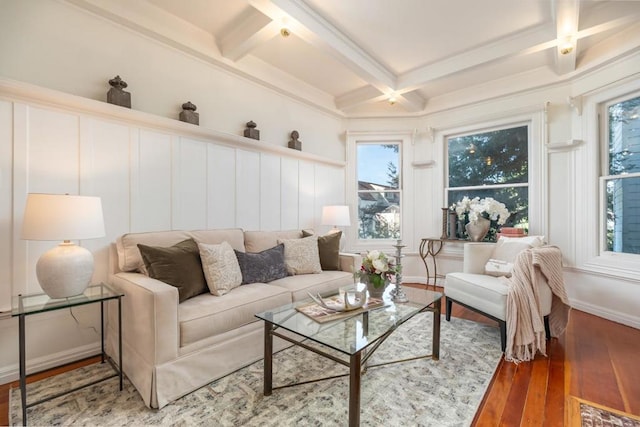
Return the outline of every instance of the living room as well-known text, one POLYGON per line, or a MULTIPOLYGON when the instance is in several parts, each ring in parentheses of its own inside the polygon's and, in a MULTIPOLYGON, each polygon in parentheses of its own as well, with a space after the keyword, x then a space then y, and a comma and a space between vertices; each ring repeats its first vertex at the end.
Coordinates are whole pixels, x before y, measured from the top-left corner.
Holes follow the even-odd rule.
MULTIPOLYGON (((355 150, 359 142, 399 143, 401 149, 403 274, 406 283, 425 283, 425 269, 419 254, 420 239, 442 235, 442 209, 456 201, 447 199, 447 142, 450 137, 525 123, 529 130, 528 230, 562 249, 565 285, 572 308, 637 329, 640 292, 638 252, 605 251, 604 184, 602 114, 607 103, 637 98, 640 90, 640 6, 637 2, 531 1, 516 7, 495 1, 496 11, 470 9, 470 16, 510 23, 476 35, 478 41, 454 44, 470 37, 458 29, 436 39, 438 63, 394 64, 381 72, 379 57, 392 57, 393 46, 364 49, 364 41, 375 44, 375 37, 354 31, 383 16, 409 18, 406 37, 422 34, 415 23, 424 21, 437 28, 452 24, 451 10, 442 5, 415 5, 393 15, 387 5, 376 12, 363 2, 339 6, 340 2, 296 1, 201 2, 202 9, 177 6, 170 1, 8 0, 0 17, 0 196, 0 384, 18 379, 18 331, 16 319, 7 316, 17 295, 41 292, 34 270, 38 259, 53 243, 21 240, 20 231, 28 192, 101 196, 106 236, 81 242, 95 257, 94 283, 108 282, 109 245, 128 232, 238 228, 246 230, 316 229, 321 235, 331 228, 320 219, 323 205, 350 205, 353 225, 345 228, 345 251, 360 253, 373 248, 392 252, 395 241, 369 242, 359 238, 355 221, 358 203, 355 150), (576 37, 564 55, 556 22, 566 6, 573 10, 576 37), (110 79, 120 75, 131 95, 131 109, 106 103, 110 79), (195 103, 200 126, 178 121, 182 103, 195 103), (203 29, 197 17, 210 12, 216 31, 203 29), (260 132, 259 140, 242 136, 250 120, 260 132), (287 148, 293 131, 298 131, 301 151, 287 148), (255 28, 268 28, 275 36, 267 37, 255 28)), ((100 327, 94 309, 82 308, 74 312, 81 326, 66 312, 52 312, 30 320, 29 327, 38 332, 27 337, 29 370, 34 372, 93 355, 99 347, 99 338, 90 327, 100 327)), ((462 243, 446 243, 437 260, 440 274, 462 269, 462 243)), ((421 54, 426 42, 406 42, 405 58, 421 54)))

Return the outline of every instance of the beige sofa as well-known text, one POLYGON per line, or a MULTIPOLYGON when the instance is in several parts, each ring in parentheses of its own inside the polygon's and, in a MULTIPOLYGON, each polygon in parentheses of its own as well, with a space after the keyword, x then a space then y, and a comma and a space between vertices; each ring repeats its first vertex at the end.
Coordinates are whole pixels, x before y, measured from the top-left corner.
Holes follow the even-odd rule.
MULTIPOLYGON (((263 323, 253 316, 258 312, 307 298, 307 292, 331 292, 353 282, 352 273, 360 267, 360 256, 340 253, 340 271, 323 271, 318 274, 305 274, 285 277, 268 283, 243 284, 221 297, 206 293, 178 303, 178 292, 175 287, 149 277, 140 272, 144 266, 137 244, 168 247, 189 238, 201 243, 218 244, 226 241, 236 250, 246 252, 259 252, 277 245, 278 239, 302 238, 301 230, 272 232, 225 229, 223 230, 175 231, 125 234, 111 245, 111 269, 109 279, 110 284, 125 295, 122 301, 123 345, 123 371, 140 393, 146 405, 155 408, 161 408, 177 398, 258 360, 263 357, 263 323)), ((117 312, 110 309, 107 336, 107 352, 117 361, 117 312)), ((273 343, 276 350, 286 347, 284 341, 273 343)))

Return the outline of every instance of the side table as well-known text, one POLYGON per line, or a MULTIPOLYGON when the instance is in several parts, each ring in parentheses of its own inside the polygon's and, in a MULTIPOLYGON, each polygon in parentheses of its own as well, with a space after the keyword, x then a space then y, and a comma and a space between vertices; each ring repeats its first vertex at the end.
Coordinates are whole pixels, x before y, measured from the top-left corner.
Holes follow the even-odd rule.
POLYGON ((19 359, 20 383, 22 409, 22 419, 23 425, 27 426, 27 409, 39 404, 117 376, 119 380, 119 390, 123 390, 122 357, 122 332, 121 299, 125 294, 116 292, 104 284, 87 287, 83 294, 71 297, 59 299, 51 299, 45 294, 19 295, 13 299, 12 317, 18 317, 19 325, 19 359), (101 355, 102 363, 108 361, 115 373, 91 382, 31 403, 27 404, 26 381, 26 347, 25 343, 26 329, 26 316, 83 305, 100 302, 101 330, 101 355), (110 300, 118 300, 118 326, 119 336, 118 365, 105 353, 104 336, 104 303, 110 300))
POLYGON ((444 246, 445 242, 465 242, 461 239, 437 238, 429 237, 431 238, 422 238, 419 248, 419 254, 426 268, 426 286, 428 287, 430 283, 430 279, 433 278, 433 289, 436 290, 436 280, 445 276, 438 275, 437 268, 436 258, 444 246), (430 270, 427 261, 427 257, 431 257, 433 264, 433 275, 430 274, 430 270))

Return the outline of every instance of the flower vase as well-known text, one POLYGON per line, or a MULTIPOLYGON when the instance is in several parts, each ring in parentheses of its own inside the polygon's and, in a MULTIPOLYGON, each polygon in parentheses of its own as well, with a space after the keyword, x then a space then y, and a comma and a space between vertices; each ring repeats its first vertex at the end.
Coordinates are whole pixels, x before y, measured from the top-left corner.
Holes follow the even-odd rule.
POLYGON ((370 297, 381 298, 390 282, 388 279, 384 279, 382 276, 374 274, 364 274, 361 278, 361 282, 366 284, 368 292, 370 297))
POLYGON ((469 237, 472 242, 478 242, 482 241, 488 232, 491 223, 487 218, 480 217, 475 221, 471 221, 465 225, 467 233, 469 237))

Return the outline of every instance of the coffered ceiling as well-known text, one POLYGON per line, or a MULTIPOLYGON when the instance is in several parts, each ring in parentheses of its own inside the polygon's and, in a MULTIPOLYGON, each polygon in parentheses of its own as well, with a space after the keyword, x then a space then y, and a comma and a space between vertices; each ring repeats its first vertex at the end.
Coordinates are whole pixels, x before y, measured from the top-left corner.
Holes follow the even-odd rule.
POLYGON ((189 0, 66 0, 69 2, 127 26, 218 65, 322 108, 348 116, 387 115, 416 115, 463 98, 468 102, 493 90, 502 93, 551 84, 571 78, 640 49, 640 1, 548 0, 189 0))

